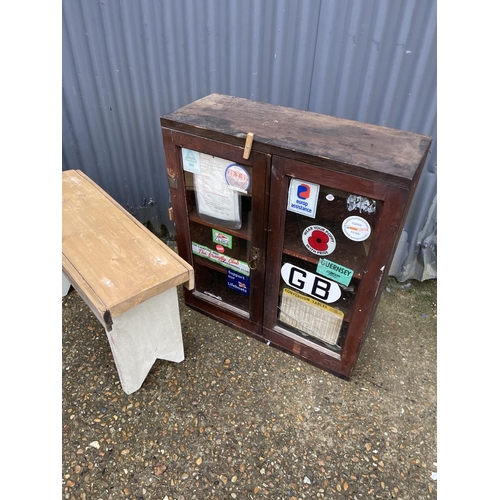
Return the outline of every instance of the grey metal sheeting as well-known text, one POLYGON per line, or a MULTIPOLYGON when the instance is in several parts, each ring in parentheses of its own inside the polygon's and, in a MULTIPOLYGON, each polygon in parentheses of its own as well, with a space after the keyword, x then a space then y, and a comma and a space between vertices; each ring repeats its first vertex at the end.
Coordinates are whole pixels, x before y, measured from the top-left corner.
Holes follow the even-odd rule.
POLYGON ((160 116, 213 92, 228 94, 426 134, 433 137, 433 143, 390 272, 398 280, 435 278, 437 274, 436 149, 436 0, 273 0, 195 0, 101 1, 63 0, 62 68, 63 130, 63 169, 81 169, 142 222, 159 232, 163 225, 172 234, 175 228, 168 218, 169 196, 159 120, 160 116))

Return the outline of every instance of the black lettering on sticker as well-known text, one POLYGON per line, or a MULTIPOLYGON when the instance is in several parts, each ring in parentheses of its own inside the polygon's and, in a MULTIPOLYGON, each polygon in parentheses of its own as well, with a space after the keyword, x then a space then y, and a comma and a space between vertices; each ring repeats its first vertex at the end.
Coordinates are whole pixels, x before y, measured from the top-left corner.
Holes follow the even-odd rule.
POLYGON ((327 296, 328 297, 331 286, 330 282, 322 280, 320 277, 316 276, 314 280, 313 286, 310 294, 321 299, 322 300, 326 300, 327 296))
POLYGON ((293 281, 295 280, 295 273, 300 274, 304 279, 307 275, 308 274, 306 272, 298 268, 292 266, 289 277, 290 281, 290 285, 292 285, 301 290, 303 289, 305 285, 305 281, 303 280, 297 279, 297 281, 293 281))

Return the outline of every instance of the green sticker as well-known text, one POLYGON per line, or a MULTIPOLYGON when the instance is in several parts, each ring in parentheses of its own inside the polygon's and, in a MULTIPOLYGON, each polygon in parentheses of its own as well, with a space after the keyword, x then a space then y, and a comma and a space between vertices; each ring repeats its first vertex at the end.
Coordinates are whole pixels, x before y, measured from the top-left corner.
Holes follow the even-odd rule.
POLYGON ((227 248, 232 249, 232 236, 222 232, 212 229, 212 242, 220 244, 227 248))
POLYGON ((334 262, 327 259, 320 258, 318 264, 316 271, 319 274, 336 281, 346 286, 348 286, 354 273, 352 270, 342 266, 334 262))

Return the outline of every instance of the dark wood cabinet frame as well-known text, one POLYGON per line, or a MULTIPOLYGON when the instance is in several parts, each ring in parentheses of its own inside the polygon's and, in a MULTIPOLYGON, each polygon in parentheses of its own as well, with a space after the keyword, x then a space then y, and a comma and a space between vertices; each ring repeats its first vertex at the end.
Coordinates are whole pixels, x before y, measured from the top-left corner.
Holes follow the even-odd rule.
POLYGON ((345 379, 350 379, 375 313, 398 241, 431 143, 431 138, 427 136, 229 96, 212 94, 161 118, 162 131, 172 207, 174 214, 179 255, 202 273, 205 262, 200 266, 192 252, 190 224, 200 222, 189 211, 182 161, 181 147, 232 161, 253 168, 250 231, 223 229, 226 233, 248 240, 254 257, 250 277, 250 304, 247 312, 196 292, 196 270, 194 290, 184 289, 186 304, 204 314, 345 379), (277 312, 280 289, 280 271, 285 244, 288 185, 289 178, 296 178, 382 202, 366 260, 356 274, 357 288, 352 309, 346 318, 348 329, 341 351, 337 352, 278 324, 277 312), (250 131, 255 135, 249 159, 243 157, 246 136, 250 131))

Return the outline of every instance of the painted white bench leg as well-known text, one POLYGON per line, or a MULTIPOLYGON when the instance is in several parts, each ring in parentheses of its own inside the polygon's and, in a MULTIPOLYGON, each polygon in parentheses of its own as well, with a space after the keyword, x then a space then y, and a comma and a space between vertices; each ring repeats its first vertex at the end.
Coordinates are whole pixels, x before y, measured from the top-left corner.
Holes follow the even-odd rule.
POLYGON ((71 284, 64 274, 63 272, 62 275, 62 297, 66 296, 68 294, 71 284))
POLYGON ((122 387, 125 393, 131 394, 140 388, 157 358, 179 363, 184 360, 184 351, 179 312, 177 291, 174 287, 136 306, 113 319, 112 329, 107 334, 122 387))

